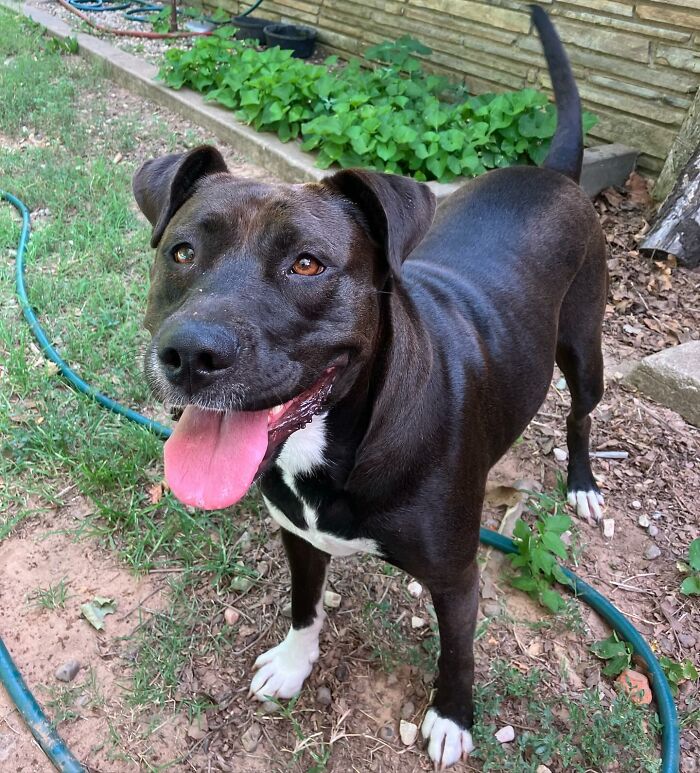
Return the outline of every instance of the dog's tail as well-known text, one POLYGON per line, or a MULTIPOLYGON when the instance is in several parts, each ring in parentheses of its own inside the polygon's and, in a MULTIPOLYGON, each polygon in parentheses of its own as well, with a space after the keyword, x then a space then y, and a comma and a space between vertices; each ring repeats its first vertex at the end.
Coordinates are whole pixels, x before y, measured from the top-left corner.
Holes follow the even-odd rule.
POLYGON ((558 34, 547 14, 540 6, 531 5, 531 17, 540 37, 553 87, 557 111, 557 127, 551 142, 550 150, 544 162, 544 166, 560 172, 578 182, 580 177, 583 154, 583 138, 581 105, 578 91, 570 64, 558 34))

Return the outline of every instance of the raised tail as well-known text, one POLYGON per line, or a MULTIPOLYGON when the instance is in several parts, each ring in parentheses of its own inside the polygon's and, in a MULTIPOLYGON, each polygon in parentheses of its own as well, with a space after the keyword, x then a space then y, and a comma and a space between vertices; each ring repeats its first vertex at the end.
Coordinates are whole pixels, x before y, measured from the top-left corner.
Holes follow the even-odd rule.
POLYGON ((551 142, 550 150, 544 162, 545 167, 558 171, 578 182, 580 178, 583 155, 583 138, 581 105, 577 87, 569 61, 556 29, 546 13, 540 6, 531 5, 531 17, 540 37, 553 87, 557 112, 557 127, 551 142))

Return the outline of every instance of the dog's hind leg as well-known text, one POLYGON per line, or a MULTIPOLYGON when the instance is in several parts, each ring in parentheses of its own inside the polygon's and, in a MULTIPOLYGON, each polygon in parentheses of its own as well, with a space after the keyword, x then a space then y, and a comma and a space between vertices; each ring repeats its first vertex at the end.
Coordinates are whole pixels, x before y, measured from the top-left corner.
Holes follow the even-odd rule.
POLYGON ((257 670, 251 684, 250 693, 260 700, 271 698, 290 698, 300 692, 304 683, 319 655, 319 635, 324 620, 323 599, 329 556, 301 538, 282 528, 282 539, 290 566, 292 582, 292 625, 285 639, 278 645, 259 656, 254 665, 257 670))
POLYGON ((590 414, 600 401, 604 389, 603 360, 601 346, 602 324, 607 292, 607 271, 605 265, 605 251, 602 246, 593 259, 589 257, 572 284, 563 301, 560 314, 556 355, 556 361, 564 375, 571 395, 571 408, 567 420, 567 443, 569 455, 567 483, 568 500, 579 516, 590 521, 599 521, 602 517, 603 497, 595 481, 590 464, 589 439, 591 424, 590 414))

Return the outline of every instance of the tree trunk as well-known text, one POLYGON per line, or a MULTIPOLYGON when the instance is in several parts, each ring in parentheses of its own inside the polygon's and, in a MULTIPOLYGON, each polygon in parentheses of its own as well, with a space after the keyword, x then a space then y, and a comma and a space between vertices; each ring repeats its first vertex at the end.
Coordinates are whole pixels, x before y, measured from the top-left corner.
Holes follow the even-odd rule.
POLYGON ((177 16, 177 0, 171 0, 171 9, 169 31, 174 32, 178 31, 177 16))
POLYGON ((664 165, 653 189, 652 194, 655 200, 662 201, 667 197, 684 166, 688 161, 700 140, 700 89, 698 89, 669 152, 664 165))
POLYGON ((693 269, 700 264, 700 144, 698 144, 690 158, 678 176, 671 192, 661 207, 653 226, 640 246, 640 250, 652 256, 659 254, 663 259, 669 254, 676 256, 679 264, 693 269))

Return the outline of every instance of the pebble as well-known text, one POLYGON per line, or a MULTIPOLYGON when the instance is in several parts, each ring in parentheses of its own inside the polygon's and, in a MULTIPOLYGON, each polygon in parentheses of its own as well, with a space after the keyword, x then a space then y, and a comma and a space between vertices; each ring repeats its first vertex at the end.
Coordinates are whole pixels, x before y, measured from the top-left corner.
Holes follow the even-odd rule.
POLYGON ((568 530, 564 532, 560 535, 561 541, 568 547, 572 547, 573 538, 572 531, 568 530))
POLYGON ((423 591, 423 586, 417 581, 413 580, 408 584, 407 588, 408 592, 412 597, 416 598, 420 597, 423 591))
POLYGON ((71 682, 77 675, 81 668, 81 663, 76 660, 69 660, 57 668, 55 672, 55 678, 60 681, 65 682, 71 682))
POLYGON ((634 500, 630 503, 631 507, 638 510, 641 509, 642 505, 640 501, 638 500, 634 500))
POLYGON ((612 539, 614 535, 615 527, 615 519, 607 518, 602 520, 603 526, 603 536, 606 538, 612 539))
POLYGON ((325 686, 322 686, 317 689, 315 699, 317 704, 323 706, 327 706, 331 704, 332 699, 331 692, 329 688, 325 686))
POLYGON ((651 523, 647 529, 648 534, 652 537, 656 537, 659 533, 659 529, 656 525, 651 523))
POLYGON ((268 562, 264 561, 259 561, 256 566, 256 571, 260 577, 264 577, 268 573, 269 567, 268 562))
POLYGON ((257 713, 263 716, 266 715, 277 712, 279 709, 279 705, 273 701, 264 701, 260 706, 257 713))
POLYGON ((187 736, 193 740, 198 741, 203 739, 207 734, 209 730, 207 717, 206 714, 202 714, 190 724, 186 732, 187 736))
POLYGON ((289 602, 283 606, 281 612, 282 616, 286 617, 287 618, 291 618, 292 616, 292 607, 291 602, 289 602))
POLYGON ((395 736, 395 732, 393 728, 389 725, 384 725, 386 726, 381 727, 379 731, 379 735, 382 740, 387 741, 392 741, 395 736))
POLYGON ((556 460, 560 462, 566 461, 568 457, 567 451, 563 449, 558 447, 553 447, 553 454, 556 460))
POLYGON ((324 594, 324 604, 326 607, 334 609, 339 607, 342 599, 341 595, 332 591, 327 590, 324 594))
POLYGON ((344 663, 340 663, 336 668, 334 673, 336 678, 340 682, 345 682, 349 677, 349 670, 348 666, 344 663))
POLYGON ((250 589, 252 585, 252 581, 249 577, 242 575, 236 575, 231 581, 230 586, 232 590, 237 591, 242 593, 250 589))
POLYGON ((412 629, 419 629, 425 627, 426 621, 422 618, 415 616, 411 616, 411 625, 412 629))
POLYGON ((566 390, 567 388, 567 382, 565 378, 561 376, 555 384, 555 388, 561 391, 566 390))
POLYGON ((260 725, 257 723, 252 723, 249 728, 245 731, 241 737, 241 744, 247 753, 253 753, 257 748, 261 735, 262 730, 260 725))
POLYGON ((677 634, 679 642, 683 647, 687 648, 691 648, 695 646, 697 641, 696 637, 691 634, 679 633, 677 634))
POLYGON ((639 516, 638 521, 639 526, 646 529, 650 526, 650 520, 647 515, 643 514, 639 516))
POLYGON ((551 769, 545 765, 541 764, 536 768, 536 773, 552 773, 551 769))
POLYGON ((401 718, 404 720, 409 720, 415 713, 415 706, 412 701, 408 701, 402 706, 401 713, 401 718))
POLYGON ((401 719, 399 732, 402 743, 406 746, 410 746, 414 744, 417 738, 418 728, 416 724, 401 719))
POLYGON ((240 618, 240 614, 235 608, 227 607, 224 612, 224 619, 227 625, 233 626, 237 623, 240 618))
POLYGON ((500 605, 496 602, 490 602, 483 605, 482 609, 483 613, 486 617, 498 617, 500 613, 500 605))
POLYGON ((648 560, 655 560, 661 555, 661 551, 659 547, 655 544, 651 544, 646 550, 644 556, 648 560))
POLYGON ((496 738, 500 743, 507 743, 512 742, 515 738, 515 732, 512 726, 509 725, 502 728, 494 734, 496 738))

